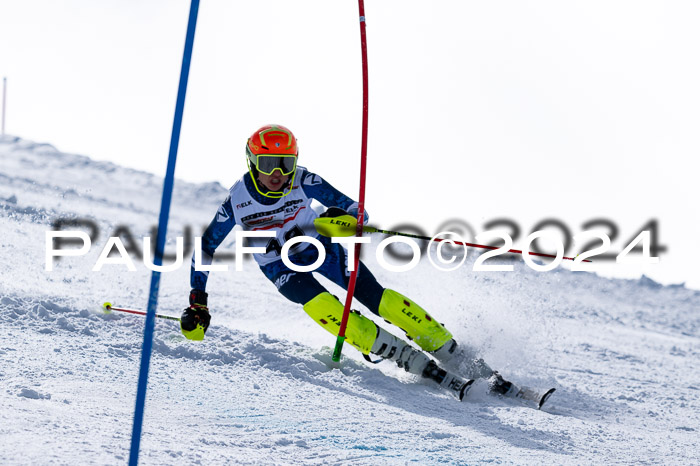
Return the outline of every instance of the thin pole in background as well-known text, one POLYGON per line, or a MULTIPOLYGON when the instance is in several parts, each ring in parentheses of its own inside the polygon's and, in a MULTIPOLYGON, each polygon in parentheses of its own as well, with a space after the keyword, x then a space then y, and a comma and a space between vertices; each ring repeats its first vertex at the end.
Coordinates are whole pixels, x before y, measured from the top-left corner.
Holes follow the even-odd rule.
POLYGON ((6 96, 7 78, 3 76, 3 90, 2 111, 2 124, 1 135, 4 136, 5 134, 5 118, 6 100, 6 96))
MULTIPOLYGON (((361 237, 363 233, 364 215, 366 167, 367 155, 368 113, 368 70, 366 28, 364 5, 363 0, 358 0, 362 56, 363 84, 363 111, 362 134, 361 157, 360 190, 358 204, 358 217, 356 236, 361 237)), ((359 261, 361 246, 359 242, 355 246, 354 269, 351 274, 347 291, 347 295, 340 327, 334 351, 332 356, 332 360, 337 363, 340 359, 350 310, 354 293, 359 265, 359 261)))
MULTIPOLYGON (((154 261, 154 265, 161 266, 163 256, 173 188, 175 167, 179 142, 189 72, 199 5, 199 0, 192 0, 189 17, 175 112, 167 169, 164 183, 154 261)), ((151 281, 149 299, 147 308, 138 384, 132 434, 129 465, 134 466, 138 465, 138 460, 150 361, 151 357, 160 279, 160 272, 153 271, 151 281)))

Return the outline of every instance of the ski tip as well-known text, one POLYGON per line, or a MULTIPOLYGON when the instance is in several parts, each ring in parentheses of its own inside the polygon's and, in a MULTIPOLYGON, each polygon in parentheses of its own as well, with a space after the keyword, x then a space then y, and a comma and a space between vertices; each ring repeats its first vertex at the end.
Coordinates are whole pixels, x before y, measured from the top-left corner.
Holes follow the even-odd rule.
POLYGON ((471 379, 467 381, 466 381, 462 388, 461 389, 459 395, 459 401, 463 401, 466 395, 470 389, 475 380, 471 379))
POLYGON ((539 402, 538 409, 541 409, 542 407, 556 390, 556 388, 551 388, 542 396, 539 402))

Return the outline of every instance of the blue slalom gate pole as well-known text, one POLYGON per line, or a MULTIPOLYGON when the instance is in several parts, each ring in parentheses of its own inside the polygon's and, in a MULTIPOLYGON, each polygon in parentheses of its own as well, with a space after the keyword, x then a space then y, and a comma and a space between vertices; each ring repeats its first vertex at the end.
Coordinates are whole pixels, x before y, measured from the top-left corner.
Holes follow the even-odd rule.
MULTIPOLYGON (((175 112, 166 174, 164 182, 154 261, 154 265, 161 266, 165 243, 174 179, 174 175, 187 86, 195 32, 199 4, 199 0, 192 0, 189 17, 175 112)), ((133 425, 129 463, 132 466, 137 466, 140 446, 146 394, 152 347, 160 280, 160 272, 153 270, 146 316, 140 368, 133 425)))

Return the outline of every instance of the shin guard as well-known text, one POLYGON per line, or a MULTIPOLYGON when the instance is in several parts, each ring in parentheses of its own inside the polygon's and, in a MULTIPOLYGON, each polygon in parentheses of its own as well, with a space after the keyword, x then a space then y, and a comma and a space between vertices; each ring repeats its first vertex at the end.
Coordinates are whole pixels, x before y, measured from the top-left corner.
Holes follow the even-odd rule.
POLYGON ((390 289, 385 289, 379 307, 379 315, 390 323, 402 329, 406 335, 425 351, 436 351, 452 339, 452 335, 443 325, 436 321, 423 309, 408 298, 397 292, 390 289))
MULTIPOLYGON (((327 292, 322 292, 306 303, 303 307, 304 311, 316 322, 333 335, 337 336, 340 328, 344 307, 334 296, 327 292)), ((377 328, 374 322, 355 311, 351 311, 349 315, 346 330, 346 341, 364 354, 369 354, 371 350, 377 335, 377 328)))

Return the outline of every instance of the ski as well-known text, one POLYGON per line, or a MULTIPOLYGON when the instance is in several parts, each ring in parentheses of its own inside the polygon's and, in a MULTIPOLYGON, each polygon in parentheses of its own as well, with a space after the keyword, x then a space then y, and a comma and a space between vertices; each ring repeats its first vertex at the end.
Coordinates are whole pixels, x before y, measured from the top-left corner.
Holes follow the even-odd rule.
POLYGON ((523 388, 513 395, 513 398, 522 400, 528 402, 534 403, 539 411, 544 404, 548 401, 551 396, 556 390, 554 387, 548 390, 543 394, 528 388, 523 388))
POLYGON ((490 393, 496 396, 502 396, 506 398, 514 399, 523 401, 526 406, 535 407, 540 410, 556 390, 556 388, 549 388, 546 392, 542 393, 526 387, 521 388, 510 382, 504 381, 505 383, 498 385, 492 385, 490 388, 490 393), (502 388, 506 388, 505 392, 502 388))
POLYGON ((527 387, 521 387, 503 378, 497 371, 493 371, 480 360, 475 363, 481 363, 481 373, 477 372, 481 377, 487 381, 489 394, 502 397, 521 401, 526 406, 535 408, 540 410, 556 390, 555 388, 550 388, 543 393, 527 387))
POLYGON ((447 369, 463 376, 463 379, 483 379, 487 381, 489 394, 518 400, 530 407, 541 409, 557 389, 551 388, 543 393, 526 387, 521 388, 513 383, 504 379, 498 372, 493 370, 483 359, 468 355, 471 351, 459 350, 456 342, 452 339, 452 344, 446 345, 440 351, 432 353, 447 369), (470 375, 464 378, 464 374, 470 375))
POLYGON ((451 394, 460 401, 462 402, 471 388, 474 381, 473 379, 466 379, 440 368, 434 361, 430 360, 422 373, 422 377, 430 379, 436 382, 444 390, 451 394))
POLYGON ((539 402, 538 403, 538 409, 541 409, 544 404, 548 401, 551 396, 556 390, 556 388, 551 388, 545 392, 540 398, 539 402))

